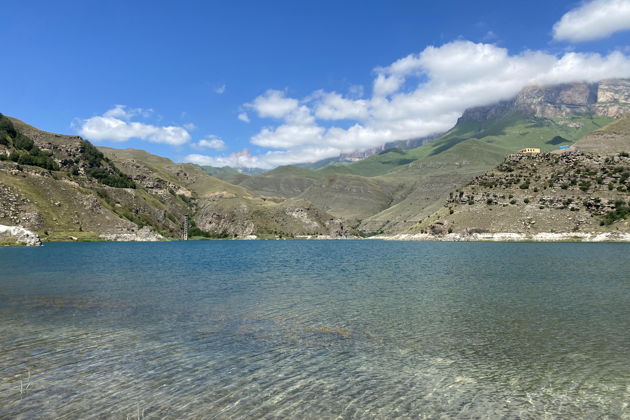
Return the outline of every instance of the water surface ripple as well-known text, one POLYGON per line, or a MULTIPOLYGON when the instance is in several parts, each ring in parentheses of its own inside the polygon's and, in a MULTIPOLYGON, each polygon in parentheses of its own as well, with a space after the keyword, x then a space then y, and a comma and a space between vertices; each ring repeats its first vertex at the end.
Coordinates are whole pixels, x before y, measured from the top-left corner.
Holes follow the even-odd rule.
POLYGON ((440 243, 407 243, 372 241, 214 241, 210 242, 49 244, 41 248, 0 248, 0 418, 22 419, 45 418, 266 418, 270 419, 435 418, 630 418, 630 244, 440 243))

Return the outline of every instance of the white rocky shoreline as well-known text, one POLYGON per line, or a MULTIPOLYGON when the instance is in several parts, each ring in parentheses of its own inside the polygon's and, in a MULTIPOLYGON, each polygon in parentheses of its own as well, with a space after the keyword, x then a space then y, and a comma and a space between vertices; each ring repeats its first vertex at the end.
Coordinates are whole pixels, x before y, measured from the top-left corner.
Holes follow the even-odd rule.
POLYGON ((7 239, 13 241, 17 244, 29 246, 41 246, 42 242, 37 234, 31 231, 20 226, 16 226, 0 225, 0 240, 7 239))
MULTIPOLYGON (((438 235, 424 233, 410 234, 380 235, 364 238, 353 236, 309 235, 296 236, 293 240, 353 240, 362 239, 396 241, 430 241, 453 242, 630 242, 630 233, 612 232, 589 233, 585 232, 553 233, 554 232, 526 233, 496 232, 498 233, 453 233, 438 235)), ((41 246, 42 242, 37 234, 20 226, 14 226, 0 225, 0 240, 9 239, 19 245, 34 246, 41 246)), ((132 233, 101 234, 100 238, 106 242, 114 241, 119 242, 151 242, 168 240, 158 233, 146 227, 132 233)), ((230 240, 268 240, 263 238, 259 238, 254 235, 248 235, 244 237, 238 237, 230 240)))
POLYGON ((577 232, 559 233, 545 232, 528 234, 524 233, 520 233, 501 232, 499 233, 469 233, 463 234, 457 233, 453 233, 442 235, 436 235, 424 233, 412 234, 382 235, 375 236, 370 239, 375 239, 399 241, 431 241, 474 242, 630 242, 630 233, 611 232, 597 233, 577 232))

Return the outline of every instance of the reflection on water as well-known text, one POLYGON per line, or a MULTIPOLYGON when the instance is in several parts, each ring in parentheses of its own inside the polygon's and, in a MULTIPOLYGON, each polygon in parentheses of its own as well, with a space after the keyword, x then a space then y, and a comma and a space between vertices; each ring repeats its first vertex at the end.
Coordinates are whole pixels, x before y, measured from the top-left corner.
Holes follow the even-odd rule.
POLYGON ((627 244, 548 244, 400 243, 371 241, 271 242, 202 242, 142 244, 50 244, 40 249, 0 248, 0 418, 390 418, 394 417, 447 418, 630 418, 630 264, 627 244))

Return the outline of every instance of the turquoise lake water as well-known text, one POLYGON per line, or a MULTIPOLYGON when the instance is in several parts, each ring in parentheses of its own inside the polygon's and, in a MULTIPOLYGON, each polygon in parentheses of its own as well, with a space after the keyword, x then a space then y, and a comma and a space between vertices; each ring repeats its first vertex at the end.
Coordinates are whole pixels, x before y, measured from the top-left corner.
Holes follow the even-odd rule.
POLYGON ((275 418, 279 419, 374 418, 630 418, 630 244, 442 243, 363 241, 211 241, 207 242, 47 244, 40 248, 0 248, 0 419, 69 418, 275 418))

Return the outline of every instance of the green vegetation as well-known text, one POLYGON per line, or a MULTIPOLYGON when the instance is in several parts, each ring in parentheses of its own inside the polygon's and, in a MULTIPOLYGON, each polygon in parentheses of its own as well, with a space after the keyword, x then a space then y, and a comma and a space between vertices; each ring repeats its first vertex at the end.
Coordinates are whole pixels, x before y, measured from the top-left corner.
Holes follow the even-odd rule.
MULTIPOLYGON (((116 188, 136 188, 135 182, 127 175, 123 173, 107 158, 94 146, 90 142, 83 140, 81 144, 80 152, 83 159, 87 164, 88 168, 87 175, 92 178, 96 179, 101 183, 116 188), (108 163, 108 168, 103 167, 102 162, 108 163)), ((72 169, 70 170, 74 173, 77 173, 72 169)))
POLYGON ((22 165, 28 165, 40 167, 49 170, 59 170, 59 166, 52 157, 52 153, 43 151, 36 146, 33 140, 18 132, 11 121, 0 113, 0 144, 13 149, 9 155, 0 154, 0 160, 9 160, 22 165))
POLYGON ((136 188, 134 181, 128 176, 116 170, 113 171, 113 173, 103 168, 93 168, 88 171, 87 176, 97 179, 100 183, 116 188, 136 188))
POLYGON ((189 237, 192 239, 198 238, 213 239, 225 239, 231 236, 229 233, 224 231, 219 233, 203 231, 198 227, 192 218, 190 221, 189 233, 189 237))
POLYGON ((22 165, 28 165, 35 166, 54 171, 59 170, 59 165, 51 158, 50 154, 42 151, 35 146, 34 146, 29 150, 17 150, 12 152, 8 157, 8 159, 22 165))
POLYGON ((602 225, 608 226, 620 220, 627 219, 630 215, 630 206, 621 200, 617 200, 614 204, 615 207, 613 211, 610 212, 603 216, 603 220, 599 223, 602 225))
POLYGON ((555 136, 550 140, 546 142, 546 144, 553 145, 559 145, 571 143, 571 141, 560 136, 555 136))

